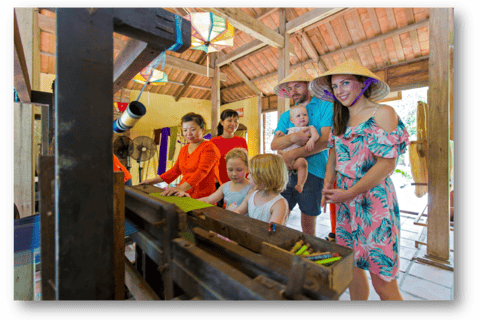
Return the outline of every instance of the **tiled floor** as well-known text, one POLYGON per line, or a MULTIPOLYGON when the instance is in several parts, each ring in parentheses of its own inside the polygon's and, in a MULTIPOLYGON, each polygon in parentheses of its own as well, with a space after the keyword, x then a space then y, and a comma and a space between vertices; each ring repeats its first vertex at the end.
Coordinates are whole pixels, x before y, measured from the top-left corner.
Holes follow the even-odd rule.
MULTIPOLYGON (((426 253, 426 247, 421 245, 415 249, 415 241, 419 241, 426 242, 426 227, 420 226, 414 224, 415 216, 407 213, 401 213, 401 223, 400 272, 398 280, 399 287, 404 300, 453 300, 454 296, 454 273, 450 271, 414 260, 415 257, 423 257, 426 253)), ((329 213, 323 213, 317 218, 316 231, 316 236, 320 238, 325 238, 331 230, 330 219, 329 213)), ((300 211, 298 206, 293 209, 287 222, 287 226, 301 231, 300 220, 300 211)), ((380 300, 370 281, 370 291, 369 300, 380 300)), ((340 297, 340 300, 351 300, 347 289, 345 293, 340 297)), ((453 250, 453 232, 451 232, 451 247, 453 250)), ((452 252, 450 261, 453 267, 453 254, 452 252)))

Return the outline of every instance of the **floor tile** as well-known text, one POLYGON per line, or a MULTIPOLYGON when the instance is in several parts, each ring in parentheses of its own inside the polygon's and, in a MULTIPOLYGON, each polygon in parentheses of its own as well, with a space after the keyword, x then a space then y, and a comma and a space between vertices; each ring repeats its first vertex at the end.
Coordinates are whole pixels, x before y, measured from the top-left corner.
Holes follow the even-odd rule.
POLYGON ((454 273, 450 271, 446 270, 433 266, 421 263, 417 261, 414 261, 409 271, 409 274, 447 287, 453 287, 454 279, 454 273))
POLYGON ((405 272, 406 272, 407 267, 412 263, 412 261, 404 258, 400 258, 400 271, 405 272))
POLYGON ((415 225, 413 224, 413 220, 409 220, 407 221, 401 225, 401 230, 409 231, 414 232, 422 232, 425 227, 423 226, 415 225))
POLYGON ((415 248, 406 247, 400 246, 400 257, 403 258, 410 260, 414 257, 417 252, 417 249, 415 248))
POLYGON ((416 296, 423 298, 427 300, 451 300, 451 289, 429 281, 411 275, 407 275, 404 280, 402 285, 400 289, 408 293, 414 294, 416 296))
POLYGON ((421 233, 419 232, 413 232, 405 230, 401 230, 401 231, 400 235, 402 239, 403 238, 412 240, 416 241, 420 239, 421 233))
POLYGON ((404 247, 413 248, 415 248, 415 242, 414 240, 406 239, 401 237, 400 241, 400 245, 404 247))
POLYGON ((419 297, 416 296, 402 290, 400 290, 400 292, 402 296, 403 300, 408 301, 415 300, 422 301, 426 300, 426 299, 419 297))

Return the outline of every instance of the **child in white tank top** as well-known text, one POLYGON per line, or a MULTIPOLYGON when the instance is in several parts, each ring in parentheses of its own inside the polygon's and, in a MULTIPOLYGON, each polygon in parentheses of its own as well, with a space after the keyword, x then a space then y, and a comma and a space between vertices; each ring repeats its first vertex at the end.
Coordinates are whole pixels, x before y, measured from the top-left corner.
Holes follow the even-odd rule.
POLYGON ((280 194, 286 187, 288 180, 288 171, 284 161, 280 156, 273 154, 261 154, 254 157, 250 160, 249 169, 250 173, 249 178, 250 184, 254 187, 255 191, 251 189, 241 204, 235 211, 240 214, 248 214, 249 217, 268 222, 273 222, 277 224, 285 225, 289 212, 288 203, 280 194))

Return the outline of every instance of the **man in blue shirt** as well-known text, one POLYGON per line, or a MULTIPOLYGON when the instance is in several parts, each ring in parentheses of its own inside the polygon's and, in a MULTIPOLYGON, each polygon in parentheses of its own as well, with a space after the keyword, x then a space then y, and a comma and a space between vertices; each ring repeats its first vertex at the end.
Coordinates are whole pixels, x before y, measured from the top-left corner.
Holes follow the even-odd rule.
POLYGON ((304 157, 308 164, 308 176, 302 194, 295 189, 297 182, 297 173, 291 172, 286 190, 281 195, 286 198, 291 211, 298 202, 301 213, 301 224, 303 232, 315 236, 316 217, 321 213, 321 201, 323 185, 328 154, 326 148, 332 124, 333 112, 332 103, 324 101, 312 96, 308 90, 308 85, 312 78, 301 68, 287 77, 275 87, 275 92, 281 97, 289 97, 293 99, 296 105, 302 105, 306 106, 309 118, 309 125, 313 125, 317 130, 320 136, 312 151, 306 151, 305 145, 310 137, 309 128, 295 133, 287 134, 288 128, 295 127, 290 118, 290 110, 283 113, 280 117, 271 146, 271 150, 282 150, 296 143, 301 147, 285 152, 282 157, 290 169, 298 157, 304 157))

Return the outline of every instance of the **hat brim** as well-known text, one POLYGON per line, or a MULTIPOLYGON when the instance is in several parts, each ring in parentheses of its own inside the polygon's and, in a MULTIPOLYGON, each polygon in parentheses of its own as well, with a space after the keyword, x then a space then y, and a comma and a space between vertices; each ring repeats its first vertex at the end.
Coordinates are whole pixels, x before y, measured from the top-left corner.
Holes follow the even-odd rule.
MULTIPOLYGON (((331 88, 328 75, 326 76, 317 78, 311 81, 309 87, 310 92, 316 97, 320 99, 325 101, 334 102, 333 98, 325 93, 325 90, 329 92, 333 96, 333 92, 331 88)), ((371 94, 368 99, 373 102, 377 102, 381 100, 389 94, 390 90, 389 86, 381 80, 377 79, 379 83, 373 83, 370 85, 371 89, 371 94)))

